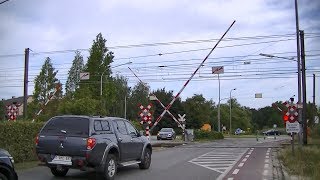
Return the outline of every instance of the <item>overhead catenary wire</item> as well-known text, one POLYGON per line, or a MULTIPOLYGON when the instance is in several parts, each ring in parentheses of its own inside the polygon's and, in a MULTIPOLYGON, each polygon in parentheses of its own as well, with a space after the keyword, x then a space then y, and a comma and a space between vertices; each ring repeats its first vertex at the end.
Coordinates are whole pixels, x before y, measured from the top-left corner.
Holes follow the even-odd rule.
MULTIPOLYGON (((291 76, 285 76, 281 75, 283 76, 275 76, 257 77, 239 77, 221 78, 220 80, 258 80, 277 79, 293 79, 297 78, 297 77, 293 75, 291 76)), ((164 79, 166 80, 160 79, 143 79, 147 82, 152 81, 152 83, 172 82, 181 82, 187 80, 187 76, 186 78, 172 79, 164 79)), ((213 77, 207 78, 209 77, 203 78, 196 77, 193 81, 199 81, 197 82, 206 81, 218 81, 218 79, 213 77)), ((4 85, 0 86, 0 88, 17 87, 23 87, 23 85, 15 84, 11 85, 4 85)), ((100 82, 101 81, 98 81, 94 82, 79 82, 82 84, 99 84, 100 82)), ((134 83, 137 81, 133 80, 130 80, 129 83, 134 83)), ((310 78, 311 78, 314 76, 311 74, 309 75, 306 76, 310 78)), ((34 86, 34 84, 29 84, 29 86, 34 86)), ((318 74, 316 77, 320 77, 318 74)), ((62 84, 64 84, 63 82, 62 84)))
MULTIPOLYGON (((121 45, 112 47, 106 47, 111 50, 114 49, 132 48, 143 47, 150 47, 168 45, 174 45, 183 44, 183 45, 196 43, 211 42, 217 41, 217 39, 206 39, 202 40, 198 40, 182 41, 177 41, 161 43, 147 43, 143 44, 127 45, 121 45)), ((269 39, 280 38, 284 38, 293 37, 294 39, 295 34, 280 34, 278 35, 267 35, 240 37, 229 38, 224 41, 237 41, 246 40, 244 41, 250 40, 269 39)), ((80 52, 85 51, 87 52, 91 50, 88 48, 77 48, 79 49, 74 49, 60 50, 44 51, 31 53, 29 54, 34 56, 39 55, 47 55, 54 54, 73 53, 80 50, 80 52)), ((24 54, 20 53, 16 54, 0 54, 0 58, 9 57, 15 57, 24 56, 24 54)), ((320 37, 320 32, 318 33, 307 33, 305 34, 305 38, 315 38, 320 37)), ((204 49, 200 49, 201 52, 204 49)), ((275 41, 269 41, 272 42, 277 42, 275 41)), ((157 55, 158 55, 162 53, 158 53, 157 55)))
MULTIPOLYGON (((268 60, 270 64, 272 60, 273 61, 279 62, 279 59, 273 58, 263 57, 255 55, 251 55, 252 58, 242 59, 245 56, 236 56, 209 58, 207 58, 211 60, 228 59, 232 59, 230 60, 226 60, 204 63, 207 64, 219 64, 228 63, 233 66, 239 64, 234 64, 237 63, 243 63, 244 61, 257 62, 261 61, 262 60, 268 60), (255 57, 260 57, 258 58, 253 58, 255 57)), ((156 68, 163 67, 167 68, 176 66, 187 65, 194 65, 194 63, 188 63, 190 64, 185 63, 185 62, 193 62, 201 59, 197 58, 191 58, 189 59, 182 59, 159 61, 154 61, 148 62, 148 66, 144 66, 139 68, 152 68, 150 67, 156 68), (174 63, 180 62, 184 62, 184 63, 180 64, 164 64, 167 63, 174 63), (158 64, 156 65, 151 65, 153 64, 158 64)), ((0 72, 9 70, 22 71, 24 70, 24 67, 8 67, 6 68, 0 68, 0 72)), ((71 65, 73 63, 65 63, 61 64, 53 64, 54 66, 55 67, 61 70, 65 69, 69 69, 70 68, 65 66, 69 64, 71 65), (58 66, 63 66, 61 67, 56 67, 58 66)), ((319 61, 318 55, 320 58, 320 54, 309 54, 305 56, 308 57, 315 57, 313 58, 308 58, 308 61, 319 61)), ((40 70, 42 66, 43 65, 39 65, 37 66, 30 66, 28 67, 32 70, 40 70)), ((134 65, 138 65, 145 64, 145 62, 135 62, 134 65)), ((320 51, 320 50, 313 50, 309 51, 306 51, 309 53, 316 52, 320 51)), ((292 57, 294 56, 287 55, 285 56, 282 57, 292 57)), ((116 69, 126 69, 122 67, 118 68, 116 69)), ((272 53, 275 54, 285 54, 283 53, 272 53)), ((292 52, 286 52, 289 53, 294 53, 292 52)))

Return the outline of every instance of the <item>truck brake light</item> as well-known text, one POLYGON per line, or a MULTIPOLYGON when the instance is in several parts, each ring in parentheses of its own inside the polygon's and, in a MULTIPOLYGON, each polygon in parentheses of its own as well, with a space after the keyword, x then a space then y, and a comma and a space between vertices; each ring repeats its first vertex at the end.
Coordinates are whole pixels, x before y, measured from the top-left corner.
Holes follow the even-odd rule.
POLYGON ((39 141, 39 136, 37 135, 35 139, 35 144, 38 145, 39 141))
POLYGON ((87 148, 88 150, 92 150, 94 147, 96 143, 96 139, 94 138, 88 138, 87 141, 87 148))

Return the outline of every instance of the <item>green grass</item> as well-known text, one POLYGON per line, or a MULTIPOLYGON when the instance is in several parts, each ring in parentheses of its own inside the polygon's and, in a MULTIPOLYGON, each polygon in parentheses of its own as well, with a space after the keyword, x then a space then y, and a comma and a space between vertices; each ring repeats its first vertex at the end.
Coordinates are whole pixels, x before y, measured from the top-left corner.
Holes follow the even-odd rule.
POLYGON ((312 179, 313 180, 319 180, 320 178, 320 150, 319 146, 309 146, 295 149, 295 154, 293 155, 291 150, 291 146, 287 146, 287 147, 283 149, 280 153, 279 158, 283 164, 285 168, 289 173, 290 174, 296 175, 302 177, 308 177, 312 179))
POLYGON ((14 164, 16 171, 20 171, 32 168, 37 167, 39 163, 39 161, 28 161, 30 162, 26 162, 16 163, 14 164))

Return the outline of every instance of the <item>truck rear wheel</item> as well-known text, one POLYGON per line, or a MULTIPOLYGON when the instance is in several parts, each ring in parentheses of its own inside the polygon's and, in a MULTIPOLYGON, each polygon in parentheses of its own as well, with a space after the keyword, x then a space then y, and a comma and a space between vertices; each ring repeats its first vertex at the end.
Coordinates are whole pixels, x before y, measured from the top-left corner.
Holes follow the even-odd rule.
POLYGON ((106 180, 112 180, 116 177, 115 176, 117 169, 117 159, 114 154, 109 154, 106 159, 106 163, 104 171, 104 176, 106 180))
POLYGON ((148 169, 150 167, 151 161, 151 150, 148 148, 146 148, 144 153, 143 158, 141 162, 140 164, 139 162, 139 168, 142 169, 148 169))
POLYGON ((0 172, 0 180, 8 180, 8 179, 5 175, 0 172))
POLYGON ((69 169, 70 168, 65 168, 61 167, 63 168, 51 167, 53 168, 50 168, 53 175, 59 177, 64 177, 67 173, 69 169))

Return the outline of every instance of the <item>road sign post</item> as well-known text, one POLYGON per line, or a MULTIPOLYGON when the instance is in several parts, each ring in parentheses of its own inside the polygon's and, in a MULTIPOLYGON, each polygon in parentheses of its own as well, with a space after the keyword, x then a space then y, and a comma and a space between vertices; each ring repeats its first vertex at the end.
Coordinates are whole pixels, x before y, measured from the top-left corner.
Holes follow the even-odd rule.
POLYGON ((179 116, 178 120, 182 125, 184 140, 185 141, 187 141, 187 136, 186 138, 187 134, 185 130, 186 120, 185 118, 186 114, 182 115, 182 117, 179 113, 178 115, 179 116))
POLYGON ((294 99, 295 98, 290 98, 291 102, 284 102, 283 105, 285 105, 288 109, 289 110, 285 111, 285 116, 289 117, 288 118, 288 121, 286 121, 286 132, 291 134, 291 138, 292 154, 294 154, 294 133, 300 134, 300 125, 298 121, 298 118, 299 114, 297 111, 297 107, 299 106, 293 103, 294 99))
MULTIPOLYGON (((219 100, 218 101, 218 112, 217 116, 219 117, 217 117, 218 121, 218 131, 219 133, 221 128, 220 121, 221 123, 220 118, 220 100, 221 102, 220 95, 220 78, 219 74, 223 74, 224 72, 224 66, 215 66, 217 67, 212 67, 212 74, 217 74, 218 76, 218 80, 219 88, 218 93, 219 91, 218 96, 219 100)), ((230 130, 231 132, 231 129, 230 130)))

